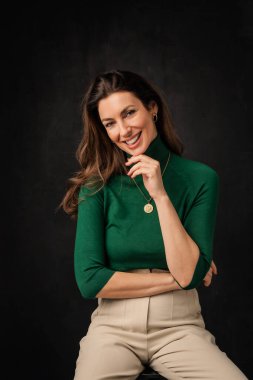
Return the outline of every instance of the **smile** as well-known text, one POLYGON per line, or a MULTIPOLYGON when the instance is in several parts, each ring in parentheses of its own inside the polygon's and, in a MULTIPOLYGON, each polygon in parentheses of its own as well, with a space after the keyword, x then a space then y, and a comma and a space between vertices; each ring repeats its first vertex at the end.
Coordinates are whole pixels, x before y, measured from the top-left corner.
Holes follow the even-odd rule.
POLYGON ((136 144, 139 139, 141 135, 141 131, 139 134, 132 139, 125 142, 127 145, 131 146, 136 144))

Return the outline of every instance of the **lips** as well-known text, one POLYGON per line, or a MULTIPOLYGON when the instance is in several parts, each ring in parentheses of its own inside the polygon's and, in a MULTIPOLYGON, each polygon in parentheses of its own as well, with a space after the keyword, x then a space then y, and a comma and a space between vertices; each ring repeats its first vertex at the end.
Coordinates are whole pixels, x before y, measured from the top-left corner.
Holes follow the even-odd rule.
POLYGON ((135 145, 138 141, 141 135, 141 132, 139 132, 139 133, 135 135, 135 136, 128 140, 126 141, 132 141, 133 140, 138 136, 137 140, 133 143, 132 144, 128 144, 125 140, 125 143, 129 146, 135 145))

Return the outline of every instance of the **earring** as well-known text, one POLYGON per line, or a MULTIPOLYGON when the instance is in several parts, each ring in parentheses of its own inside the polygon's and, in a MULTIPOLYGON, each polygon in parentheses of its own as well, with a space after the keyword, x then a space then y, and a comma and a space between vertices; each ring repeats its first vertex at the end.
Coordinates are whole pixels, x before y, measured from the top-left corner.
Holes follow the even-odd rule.
POLYGON ((153 119, 156 124, 158 118, 157 113, 156 113, 154 114, 153 115, 153 119))

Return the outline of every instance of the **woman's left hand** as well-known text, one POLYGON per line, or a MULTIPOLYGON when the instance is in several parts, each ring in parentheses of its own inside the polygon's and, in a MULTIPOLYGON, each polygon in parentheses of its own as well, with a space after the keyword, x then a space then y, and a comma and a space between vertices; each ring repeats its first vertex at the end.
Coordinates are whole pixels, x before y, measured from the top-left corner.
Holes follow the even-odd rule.
POLYGON ((215 264, 213 260, 212 259, 211 265, 208 272, 207 273, 204 279, 203 278, 204 283, 204 287, 205 285, 206 287, 210 286, 212 280, 212 276, 213 274, 217 275, 218 274, 216 265, 215 264))
POLYGON ((142 174, 144 184, 151 197, 155 200, 158 196, 167 195, 166 191, 163 184, 162 176, 160 166, 160 162, 144 154, 139 155, 130 157, 125 164, 127 165, 136 164, 129 169, 128 175, 132 178, 136 177, 137 175, 142 174))

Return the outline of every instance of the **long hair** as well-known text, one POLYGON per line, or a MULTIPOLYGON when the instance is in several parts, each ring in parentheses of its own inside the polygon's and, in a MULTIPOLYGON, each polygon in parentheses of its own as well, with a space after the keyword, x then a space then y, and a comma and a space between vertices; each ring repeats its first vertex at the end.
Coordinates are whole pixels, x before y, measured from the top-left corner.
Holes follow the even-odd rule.
POLYGON ((117 70, 111 70, 97 75, 94 80, 89 86, 84 96, 81 104, 82 108, 82 112, 83 134, 75 155, 80 166, 80 170, 76 172, 74 176, 68 179, 68 188, 59 206, 68 214, 75 219, 77 215, 78 201, 78 196, 81 186, 84 185, 89 189, 95 189, 95 192, 100 190, 107 182, 112 175, 120 174, 124 172, 125 152, 112 143, 100 119, 98 111, 98 104, 100 100, 109 96, 110 94, 121 91, 127 91, 132 93, 142 102, 147 111, 150 101, 155 101, 158 106, 158 119, 156 123, 157 130, 162 139, 172 152, 182 156, 184 147, 182 142, 176 133, 174 128, 170 111, 167 104, 165 95, 156 85, 148 81, 138 74, 129 71, 117 70))

